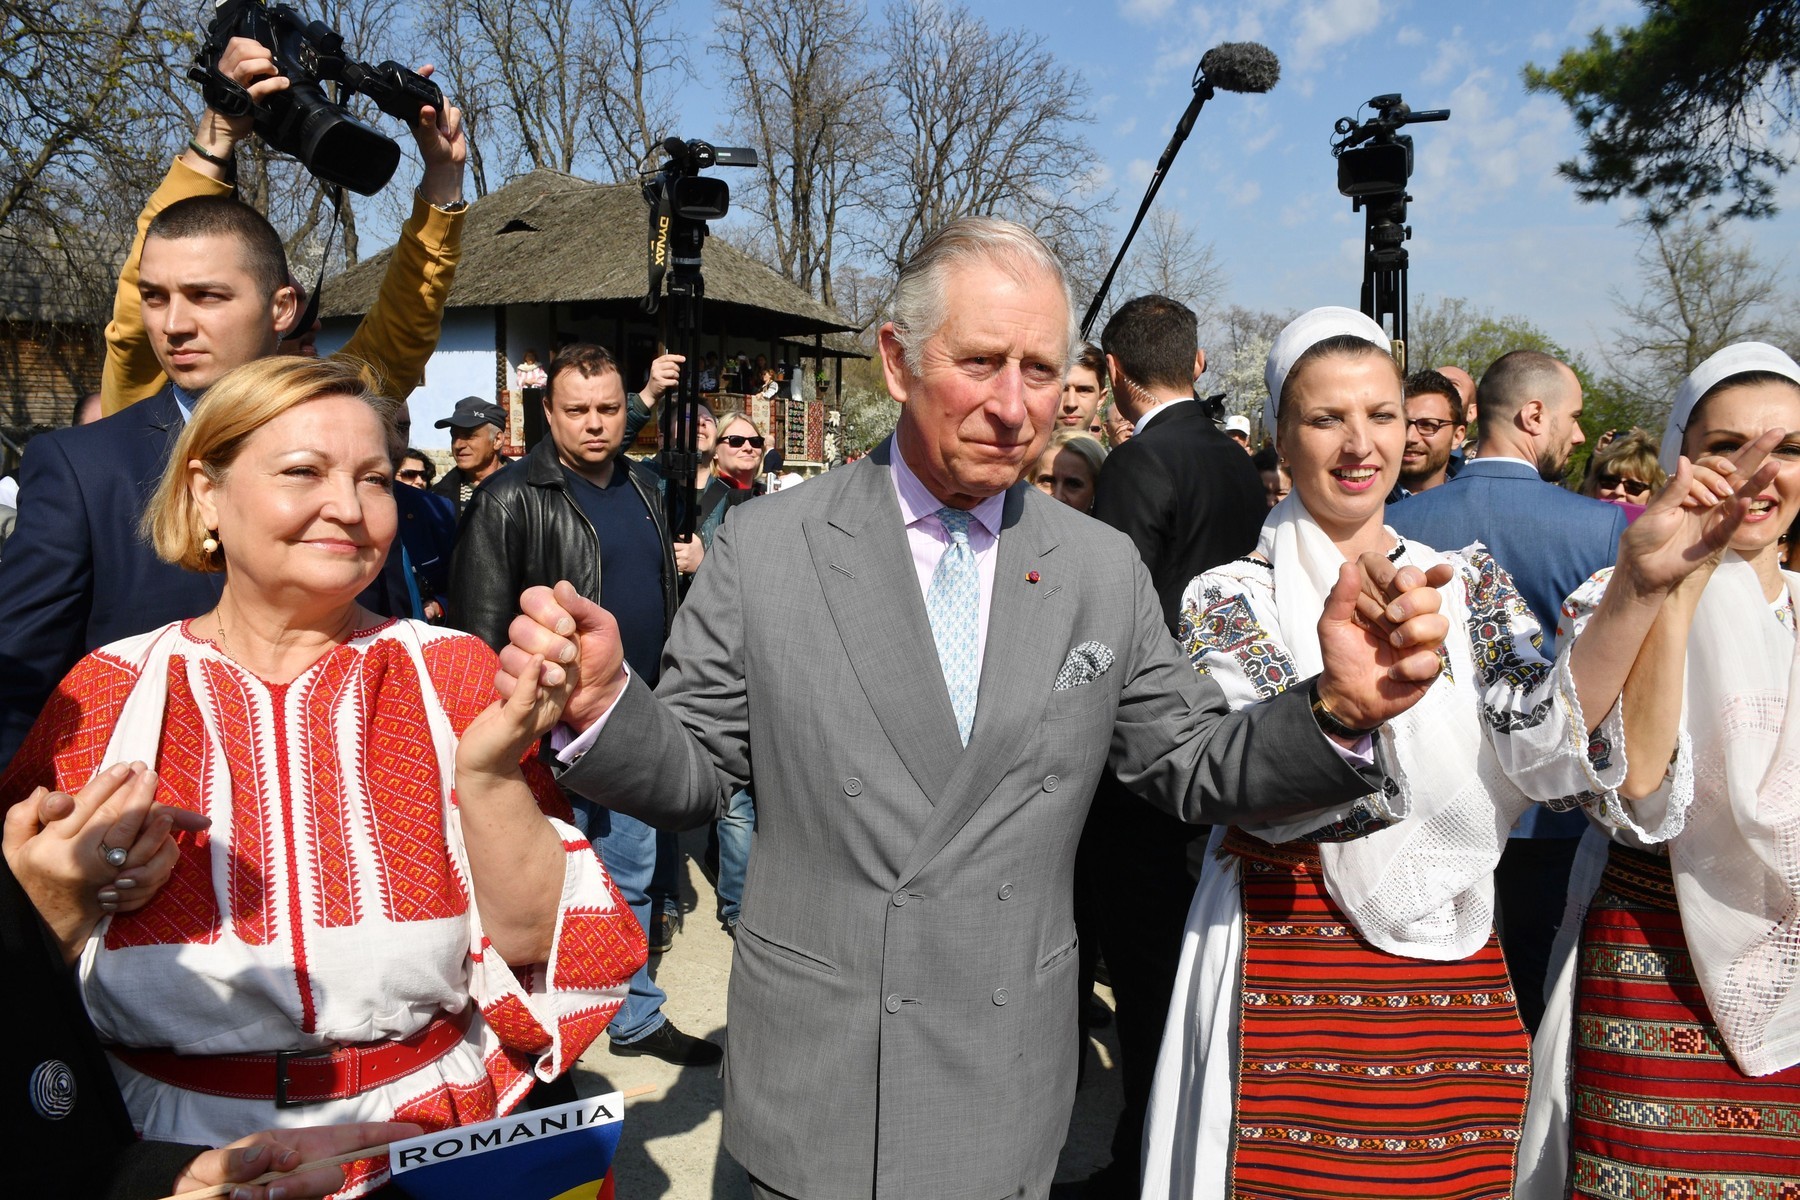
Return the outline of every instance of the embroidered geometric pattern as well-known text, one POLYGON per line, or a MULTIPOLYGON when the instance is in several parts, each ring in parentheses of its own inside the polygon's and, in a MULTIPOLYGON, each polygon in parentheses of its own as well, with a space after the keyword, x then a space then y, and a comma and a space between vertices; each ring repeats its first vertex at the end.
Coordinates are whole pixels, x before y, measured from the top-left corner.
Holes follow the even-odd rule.
MULTIPOLYGON (((1530 616, 1509 576, 1488 553, 1474 552, 1467 561, 1474 574, 1465 573, 1468 607, 1467 624, 1482 686, 1489 686, 1497 679, 1518 692, 1526 692, 1540 685, 1553 669, 1553 664, 1539 660, 1528 664, 1519 653, 1512 624, 1514 616, 1530 616)), ((1541 639, 1535 637, 1530 640, 1535 646, 1541 639)), ((1538 723, 1532 720, 1525 727, 1538 723)))
POLYGON ((219 731, 219 741, 230 779, 231 817, 229 848, 229 920, 238 937, 252 946, 270 942, 276 915, 269 910, 269 864, 266 859, 269 840, 267 793, 263 773, 254 701, 236 671, 213 659, 202 660, 213 720, 219 731))
POLYGON ((353 695, 352 669, 357 656, 331 655, 314 675, 301 706, 307 728, 301 772, 313 781, 307 800, 315 876, 311 882, 314 918, 325 929, 354 925, 360 917, 354 858, 349 833, 351 820, 341 758, 337 746, 336 717, 344 701, 353 695))
POLYGON ((1205 608, 1197 613, 1187 608, 1178 637, 1196 670, 1203 669, 1206 656, 1214 653, 1231 656, 1260 699, 1271 698, 1293 684, 1298 676, 1291 659, 1257 620, 1246 596, 1225 597, 1217 584, 1208 584, 1204 592, 1205 608))
POLYGON ((628 980, 613 977, 613 964, 629 961, 641 961, 647 953, 644 930, 636 921, 624 922, 615 918, 618 910, 626 905, 623 897, 615 894, 611 911, 595 908, 569 908, 562 915, 552 961, 554 986, 560 989, 600 989, 623 983, 628 980))
POLYGON ((944 550, 935 569, 926 594, 927 613, 962 744, 967 746, 974 721, 979 683, 978 671, 980 582, 977 562, 968 538, 973 513, 945 506, 936 513, 952 543, 944 550))
POLYGON ((1753 1079, 1738 1071, 1713 1023, 1688 954, 1668 858, 1615 844, 1583 928, 1578 963, 1571 1096, 1571 1195, 1579 1200, 1671 1200, 1675 1198, 1800 1200, 1800 1066, 1753 1079))
POLYGON ((1357 938, 1325 889, 1316 848, 1294 843, 1272 846, 1233 830, 1222 847, 1239 858, 1244 942, 1239 1022, 1236 1124, 1228 1195, 1237 1200, 1323 1200, 1327 1197, 1498 1198, 1509 1197, 1529 1081, 1529 1045, 1495 937, 1462 962, 1424 961, 1388 954, 1357 938))
POLYGON ((1366 799, 1357 802, 1347 814, 1334 821, 1307 832, 1295 840, 1314 844, 1355 840, 1393 824, 1392 819, 1376 812, 1366 799))
POLYGON ((411 732, 427 727, 422 691, 410 658, 396 643, 386 652, 376 649, 363 656, 361 717, 364 725, 363 764, 370 791, 383 797, 384 803, 373 813, 387 916, 394 921, 426 920, 455 915, 466 908, 466 898, 452 873, 446 852, 439 768, 432 743, 411 732))
MULTIPOLYGON (((141 945, 214 943, 221 934, 221 918, 211 875, 210 835, 205 831, 177 837, 178 857, 170 878, 152 904, 135 913, 114 915, 108 926, 105 941, 108 950, 141 945)), ((182 659, 171 661, 170 696, 156 768, 158 775, 158 802, 203 813, 209 809, 208 776, 204 767, 210 756, 209 737, 198 705, 194 700, 182 659)))

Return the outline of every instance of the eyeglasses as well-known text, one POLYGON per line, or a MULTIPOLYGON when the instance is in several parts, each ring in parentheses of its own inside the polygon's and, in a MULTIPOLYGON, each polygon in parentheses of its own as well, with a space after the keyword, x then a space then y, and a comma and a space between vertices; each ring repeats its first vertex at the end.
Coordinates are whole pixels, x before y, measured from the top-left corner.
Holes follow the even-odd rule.
POLYGON ((1649 483, 1612 474, 1602 473, 1597 475, 1595 481, 1598 489, 1621 489, 1626 495, 1635 497, 1649 494, 1652 488, 1649 483))
POLYGON ((1406 420, 1407 429, 1417 428, 1422 435, 1428 438, 1435 437, 1442 429, 1456 424, 1455 420, 1418 418, 1406 420))
POLYGON ((408 481, 423 480, 425 477, 425 472, 421 469, 402 469, 396 473, 396 477, 403 481, 408 481))
POLYGON ((735 435, 726 435, 718 440, 733 448, 741 448, 747 444, 752 447, 758 449, 763 449, 767 441, 763 436, 735 435))

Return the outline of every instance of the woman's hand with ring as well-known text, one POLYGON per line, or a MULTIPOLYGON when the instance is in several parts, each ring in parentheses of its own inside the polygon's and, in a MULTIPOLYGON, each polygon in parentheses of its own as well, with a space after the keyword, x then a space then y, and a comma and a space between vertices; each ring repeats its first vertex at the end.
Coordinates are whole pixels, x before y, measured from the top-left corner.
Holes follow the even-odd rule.
POLYGON ((192 830, 206 827, 205 816, 154 803, 157 778, 142 762, 108 767, 73 796, 41 788, 5 814, 4 851, 8 863, 71 963, 99 920, 115 911, 129 912, 143 907, 168 878, 179 853, 171 834, 177 827, 192 830), (126 850, 119 866, 107 852, 126 850))

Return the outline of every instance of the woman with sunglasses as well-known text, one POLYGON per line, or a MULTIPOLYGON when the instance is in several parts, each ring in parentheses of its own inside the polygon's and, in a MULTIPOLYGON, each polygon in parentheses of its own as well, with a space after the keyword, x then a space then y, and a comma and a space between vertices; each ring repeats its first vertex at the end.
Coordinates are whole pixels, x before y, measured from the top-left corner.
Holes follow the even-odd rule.
POLYGON ((1662 486, 1668 476, 1658 462, 1658 446, 1645 430, 1634 428, 1624 432, 1609 431, 1596 446, 1579 489, 1582 494, 1627 508, 1641 510, 1653 492, 1662 486))

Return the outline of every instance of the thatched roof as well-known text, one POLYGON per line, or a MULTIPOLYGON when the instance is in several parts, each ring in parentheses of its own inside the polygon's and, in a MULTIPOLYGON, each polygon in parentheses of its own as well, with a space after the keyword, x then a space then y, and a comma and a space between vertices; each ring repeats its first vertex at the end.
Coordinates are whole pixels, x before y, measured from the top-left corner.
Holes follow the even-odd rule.
MULTIPOLYGON (((447 306, 454 308, 592 301, 638 314, 637 302, 646 288, 647 206, 637 183, 603 185, 542 168, 509 181, 504 187, 470 204, 464 224, 461 259, 447 306)), ((705 244, 706 325, 748 337, 794 338, 854 330, 838 312, 714 235, 705 244)), ((373 302, 392 251, 391 247, 325 282, 321 313, 329 317, 362 315, 373 302)))

